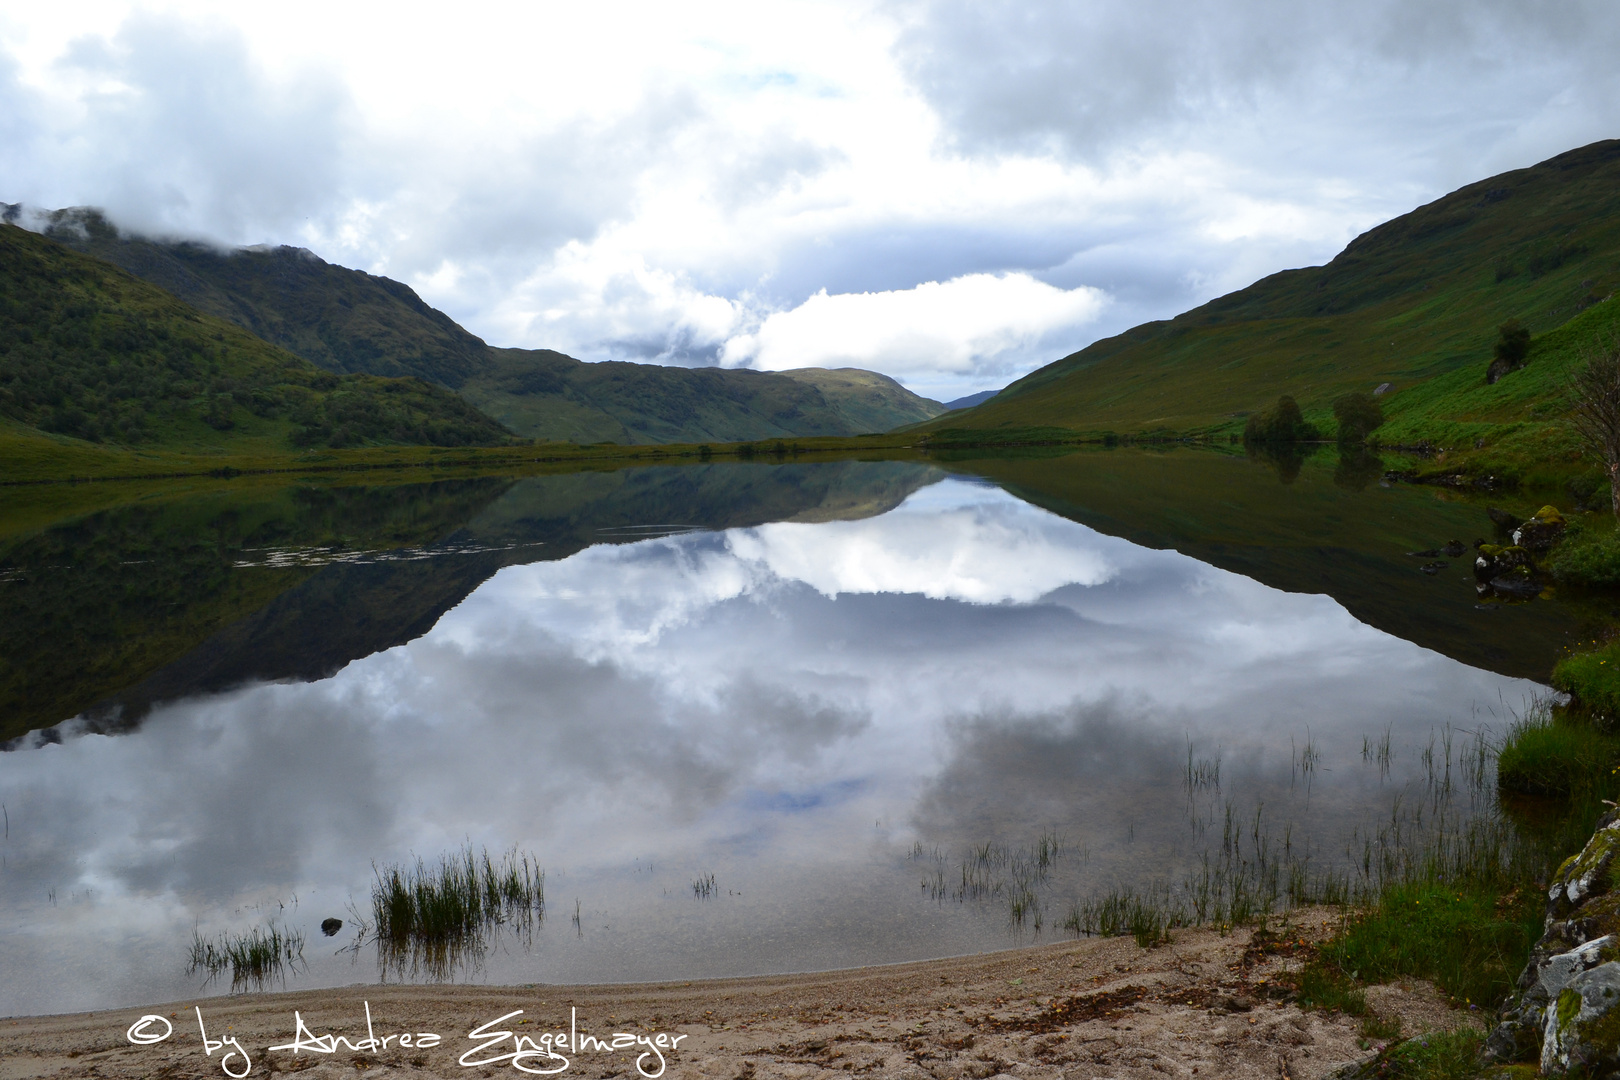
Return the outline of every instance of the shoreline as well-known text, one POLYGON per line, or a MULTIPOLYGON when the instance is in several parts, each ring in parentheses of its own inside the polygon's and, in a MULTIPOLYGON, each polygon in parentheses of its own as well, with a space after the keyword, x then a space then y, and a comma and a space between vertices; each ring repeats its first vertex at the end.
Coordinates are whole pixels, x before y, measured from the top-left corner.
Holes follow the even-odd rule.
MULTIPOLYGON (((335 989, 246 994, 73 1014, 0 1019, 0 1080, 52 1077, 215 1077, 233 1039, 252 1067, 244 1074, 240 1057, 229 1059, 229 1072, 257 1076, 312 1070, 318 1076, 415 1077, 524 1075, 543 1068, 565 1076, 637 1076, 636 1054, 647 1076, 667 1057, 663 1076, 732 1080, 866 1075, 924 1080, 979 1080, 1004 1075, 1037 1080, 1073 1075, 1321 1078, 1376 1051, 1356 1020, 1336 1013, 1306 1012, 1285 999, 1288 976, 1339 923, 1336 911, 1300 908, 1269 938, 1251 929, 1174 931, 1169 942, 1145 950, 1129 938, 1091 938, 960 957, 814 973, 655 983, 509 986, 361 984, 335 989), (528 1052, 520 1069, 511 1058, 521 1035, 536 1049, 554 1033, 562 1058, 528 1052), (127 1033, 146 1016, 159 1016, 139 1036, 173 1035, 146 1045, 131 1044, 127 1033), (615 1050, 563 1041, 572 1023, 576 1034, 621 1044, 615 1050), (206 1054, 197 1030, 198 1008, 215 1051, 206 1054), (368 1009, 375 1043, 366 1042, 368 1009)), ((1477 1024, 1482 1014, 1450 1009, 1433 987, 1415 981, 1367 990, 1379 1016, 1400 1018, 1408 1033, 1477 1024)))

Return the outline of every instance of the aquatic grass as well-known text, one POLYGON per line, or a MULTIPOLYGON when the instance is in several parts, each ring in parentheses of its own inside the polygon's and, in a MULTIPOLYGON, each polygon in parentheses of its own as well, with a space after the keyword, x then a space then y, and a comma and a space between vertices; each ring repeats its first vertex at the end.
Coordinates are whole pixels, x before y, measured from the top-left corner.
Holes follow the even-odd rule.
POLYGON ((507 924, 526 934, 544 917, 544 873, 534 856, 511 849, 496 861, 484 847, 475 851, 470 844, 457 852, 444 855, 431 867, 418 857, 414 864, 376 868, 371 897, 374 933, 383 967, 403 970, 408 962, 413 972, 424 967, 430 976, 443 977, 461 960, 480 960, 492 930, 507 924))
POLYGON ((303 951, 304 937, 301 931, 280 929, 273 923, 264 929, 256 927, 245 934, 227 932, 206 940, 195 928, 187 970, 188 977, 203 971, 207 973, 206 986, 227 969, 231 971, 233 993, 243 989, 263 989, 265 985, 304 964, 303 951))
POLYGON ((1044 910, 1037 890, 1047 882, 1065 851, 1065 844, 1055 831, 1045 831, 1029 844, 1013 847, 988 842, 967 848, 954 871, 948 873, 948 860, 938 847, 925 850, 920 841, 914 844, 910 858, 930 864, 921 878, 920 887, 933 901, 942 902, 948 899, 961 903, 999 899, 1007 904, 1010 925, 1019 930, 1027 926, 1040 930, 1044 924, 1044 910))
POLYGON ((717 890, 715 876, 712 872, 705 876, 697 878, 692 883, 693 895, 700 899, 709 899, 716 895, 717 890))

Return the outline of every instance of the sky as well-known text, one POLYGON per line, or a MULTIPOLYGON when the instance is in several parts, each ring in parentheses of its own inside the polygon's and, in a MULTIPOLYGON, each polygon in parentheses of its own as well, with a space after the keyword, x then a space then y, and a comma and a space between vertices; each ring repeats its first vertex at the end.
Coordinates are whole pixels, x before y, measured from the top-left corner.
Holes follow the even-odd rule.
POLYGON ((0 200, 47 208, 99 205, 126 231, 229 245, 289 244, 405 283, 492 345, 559 349, 582 359, 773 368, 858 366, 880 371, 938 400, 997 387, 1104 336, 1187 309, 1280 269, 1325 262, 1359 232, 1467 183, 1620 133, 1620 9, 1609 0, 1019 0, 913 0, 643 3, 130 3, 0 5, 0 200))

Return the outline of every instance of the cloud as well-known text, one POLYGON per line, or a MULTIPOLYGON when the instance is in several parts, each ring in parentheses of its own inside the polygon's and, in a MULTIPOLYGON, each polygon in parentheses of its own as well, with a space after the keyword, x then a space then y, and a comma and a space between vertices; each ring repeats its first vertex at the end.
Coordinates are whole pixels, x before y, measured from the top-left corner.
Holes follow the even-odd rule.
POLYGON ((1231 157, 1288 162, 1302 147, 1313 170, 1331 156, 1341 174, 1366 173, 1346 157, 1394 153, 1427 160, 1456 158, 1472 167, 1503 150, 1547 156, 1579 140, 1608 136, 1616 116, 1612 55, 1620 34, 1620 18, 1603 0, 1558 0, 1530 5, 1509 0, 1462 4, 1447 0, 1335 0, 1305 5, 1272 0, 1212 4, 1195 0, 1148 0, 1127 6, 1084 0, 1042 0, 1021 4, 920 0, 891 6, 906 25, 895 50, 902 67, 940 112, 957 144, 977 152, 1051 152, 1099 161, 1118 151, 1138 152, 1177 143, 1236 152, 1231 157), (1537 132, 1559 99, 1586 112, 1578 137, 1564 124, 1556 132, 1537 132))
POLYGON ((1031 355, 1056 334, 1071 333, 1095 319, 1108 300, 1100 290, 1083 286, 1067 290, 1056 288, 1023 273, 966 275, 943 282, 925 282, 911 289, 830 295, 823 289, 792 310, 770 314, 756 331, 729 339, 722 352, 722 363, 777 370, 805 367, 863 367, 903 377, 945 372, 1001 377, 1028 364, 1031 355))
POLYGON ((990 387, 1138 322, 1168 316, 1282 268, 1327 260, 1358 232, 1468 181, 1615 133, 1620 116, 1620 17, 1602 0, 1288 4, 1279 0, 975 3, 964 0, 789 0, 764 8, 716 0, 681 6, 513 8, 473 3, 461 20, 375 20, 365 11, 295 0, 271 10, 169 0, 157 11, 114 0, 93 17, 41 5, 0 17, 0 198, 43 205, 102 204, 125 227, 237 243, 290 243, 409 284, 487 341, 601 358, 786 367, 836 362, 875 367, 939 397, 990 387))

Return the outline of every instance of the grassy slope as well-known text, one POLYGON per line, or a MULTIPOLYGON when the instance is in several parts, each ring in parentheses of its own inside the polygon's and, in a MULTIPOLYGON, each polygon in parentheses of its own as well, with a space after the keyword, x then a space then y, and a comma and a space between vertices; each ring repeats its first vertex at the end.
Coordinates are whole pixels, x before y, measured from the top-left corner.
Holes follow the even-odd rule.
POLYGON ((826 369, 803 368, 781 371, 782 376, 816 387, 832 407, 859 433, 888 431, 900 426, 928 420, 946 411, 942 404, 913 393, 893 379, 879 373, 853 368, 826 369))
POLYGON ((55 212, 45 235, 68 246, 110 262, 170 292, 197 309, 230 321, 330 372, 417 377, 454 389, 488 365, 485 343, 430 306, 402 283, 327 263, 306 250, 289 247, 245 249, 227 252, 197 243, 162 243, 135 237, 122 237, 96 210, 77 208, 55 212))
MULTIPOLYGON (((199 313, 169 294, 98 259, 75 253, 21 228, 0 224, 0 415, 16 428, 34 428, 84 442, 242 452, 287 452, 298 446, 404 442, 462 445, 506 441, 507 434, 459 398, 420 380, 335 376, 224 321, 199 313)), ((83 447, 63 453, 63 460, 86 456, 83 447)), ((34 441, 31 453, 45 453, 52 444, 34 441)))
POLYGON ((514 430, 533 437, 585 444, 606 441, 630 444, 720 442, 858 434, 886 430, 927 417, 932 404, 876 373, 855 371, 775 373, 714 368, 686 368, 618 362, 584 363, 548 350, 490 349, 493 367, 463 384, 462 393, 473 403, 514 430))
POLYGON ((1620 286, 1620 140, 1573 150, 1541 164, 1470 185, 1360 236, 1327 266, 1285 271, 1168 321, 1144 324, 1044 367, 1009 387, 990 403, 928 426, 984 429, 1058 427, 1078 430, 1140 432, 1163 428, 1184 432, 1240 429, 1243 416, 1291 392, 1313 420, 1324 420, 1333 397, 1393 382, 1390 413, 1406 411, 1401 397, 1426 380, 1464 370, 1482 378, 1499 323, 1516 316, 1537 335, 1552 330, 1620 286))
POLYGON ((120 235, 97 211, 77 208, 54 213, 45 234, 58 242, 110 262, 165 289, 202 311, 230 321, 330 372, 419 377, 459 391, 474 405, 524 436, 584 443, 611 441, 630 444, 747 440, 799 436, 848 435, 887 430, 937 416, 940 408, 884 376, 854 369, 784 373, 678 368, 646 364, 591 365, 549 350, 493 349, 423 301, 405 284, 326 263, 306 250, 285 247, 223 252, 197 243, 165 243, 120 235))

